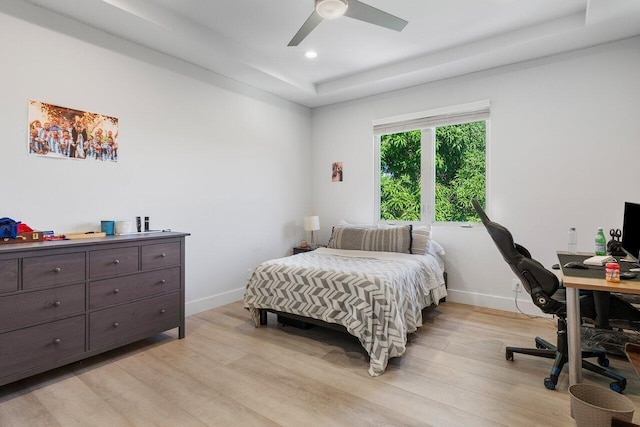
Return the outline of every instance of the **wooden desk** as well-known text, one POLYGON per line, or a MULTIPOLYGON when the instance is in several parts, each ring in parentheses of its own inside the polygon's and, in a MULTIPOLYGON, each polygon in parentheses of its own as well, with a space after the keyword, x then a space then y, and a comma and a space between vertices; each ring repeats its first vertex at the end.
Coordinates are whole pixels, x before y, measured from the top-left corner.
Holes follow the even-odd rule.
MULTIPOLYGON (((637 280, 631 281, 622 280, 618 283, 607 282, 604 278, 604 271, 602 278, 596 278, 582 277, 570 275, 569 270, 562 268, 562 275, 563 284, 566 289, 567 313, 568 345, 569 377, 569 385, 580 383, 582 380, 582 373, 581 336, 580 329, 581 323, 580 319, 579 292, 580 289, 597 291, 602 291, 633 294, 640 294, 640 281, 637 280)), ((558 252, 558 255, 566 255, 568 252, 558 252)), ((585 259, 590 255, 585 254, 585 259)))

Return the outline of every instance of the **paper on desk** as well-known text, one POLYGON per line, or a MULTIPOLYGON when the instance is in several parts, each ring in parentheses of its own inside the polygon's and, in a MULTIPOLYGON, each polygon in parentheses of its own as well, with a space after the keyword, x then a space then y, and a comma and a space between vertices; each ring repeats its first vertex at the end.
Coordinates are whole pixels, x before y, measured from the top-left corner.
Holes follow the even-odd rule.
POLYGON ((594 256, 586 259, 582 262, 586 265, 598 266, 602 266, 604 265, 608 262, 616 262, 615 258, 609 255, 606 255, 602 256, 594 256))

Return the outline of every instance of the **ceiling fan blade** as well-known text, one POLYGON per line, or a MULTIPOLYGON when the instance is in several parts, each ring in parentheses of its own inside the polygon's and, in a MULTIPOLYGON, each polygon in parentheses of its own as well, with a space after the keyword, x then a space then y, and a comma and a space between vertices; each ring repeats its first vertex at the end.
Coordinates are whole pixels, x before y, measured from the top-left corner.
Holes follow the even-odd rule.
POLYGON ((409 22, 374 7, 368 5, 357 0, 349 0, 345 16, 397 31, 401 31, 409 22))
POLYGON ((308 34, 324 19, 314 10, 313 12, 298 31, 289 43, 288 46, 298 46, 302 40, 308 36, 308 34))

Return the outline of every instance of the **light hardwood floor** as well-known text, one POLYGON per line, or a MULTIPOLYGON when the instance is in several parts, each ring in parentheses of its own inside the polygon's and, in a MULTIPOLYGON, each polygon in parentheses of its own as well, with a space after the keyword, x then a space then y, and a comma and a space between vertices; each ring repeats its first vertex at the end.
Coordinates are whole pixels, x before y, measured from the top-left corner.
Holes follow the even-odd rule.
MULTIPOLYGON (((307 330, 281 326, 270 313, 268 327, 254 328, 240 301, 192 316, 187 321, 187 338, 179 341, 174 331, 80 362, 0 388, 0 426, 272 426, 366 426, 370 425, 497 426, 576 426, 569 414, 568 378, 564 371, 556 391, 545 390, 542 379, 549 374, 551 360, 516 355, 513 362, 504 360, 505 345, 532 346, 535 334, 555 342, 555 328, 552 320, 447 302, 426 312, 424 326, 411 336, 405 356, 391 360, 386 374, 375 378, 369 377, 367 355, 355 339, 346 334, 317 327, 307 330)), ((640 381, 626 359, 612 357, 611 366, 628 378, 627 396, 640 406, 640 381)), ((585 381, 607 387, 610 381, 585 371, 585 381)), ((637 410, 634 420, 637 424, 640 417, 637 410)))

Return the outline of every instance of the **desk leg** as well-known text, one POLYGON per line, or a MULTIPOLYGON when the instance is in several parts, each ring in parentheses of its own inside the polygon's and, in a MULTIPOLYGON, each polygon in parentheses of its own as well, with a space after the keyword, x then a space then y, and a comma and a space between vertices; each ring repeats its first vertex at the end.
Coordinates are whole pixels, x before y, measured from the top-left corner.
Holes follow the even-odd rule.
POLYGON ((580 317, 579 294, 578 289, 572 288, 566 288, 567 316, 568 350, 569 378, 569 385, 576 384, 582 382, 582 365, 581 344, 580 325, 581 327, 580 317))

